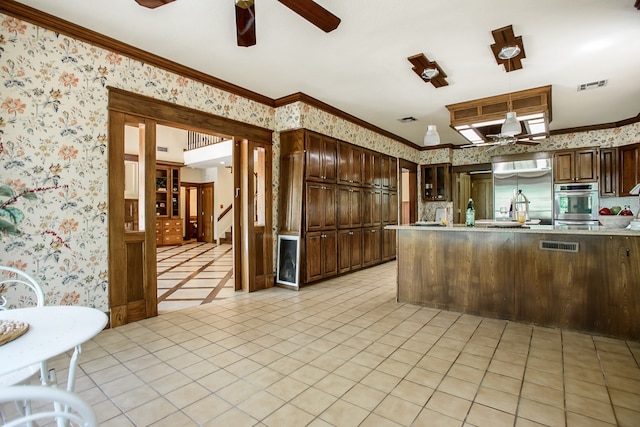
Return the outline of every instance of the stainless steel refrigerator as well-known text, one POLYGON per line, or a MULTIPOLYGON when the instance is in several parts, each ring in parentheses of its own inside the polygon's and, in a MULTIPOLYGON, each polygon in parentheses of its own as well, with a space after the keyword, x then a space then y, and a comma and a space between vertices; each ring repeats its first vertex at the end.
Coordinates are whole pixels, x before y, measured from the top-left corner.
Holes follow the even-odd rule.
POLYGON ((501 213, 500 208, 505 206, 508 212, 513 197, 521 190, 529 201, 529 219, 534 220, 540 220, 541 224, 553 224, 553 185, 552 158, 542 158, 544 159, 523 160, 493 163, 494 201, 494 220, 510 219, 507 212, 506 217, 501 213))

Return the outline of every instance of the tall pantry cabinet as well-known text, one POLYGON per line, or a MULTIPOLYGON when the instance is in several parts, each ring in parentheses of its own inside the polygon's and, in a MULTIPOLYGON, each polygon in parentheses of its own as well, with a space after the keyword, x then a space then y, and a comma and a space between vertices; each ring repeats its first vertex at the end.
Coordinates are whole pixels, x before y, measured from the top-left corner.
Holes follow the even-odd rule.
POLYGON ((398 218, 397 173, 397 158, 385 155, 304 129, 281 133, 280 195, 279 214, 280 234, 300 236, 300 263, 298 283, 306 284, 381 263, 395 258, 396 239, 394 230, 384 230, 384 225, 397 224, 398 218))

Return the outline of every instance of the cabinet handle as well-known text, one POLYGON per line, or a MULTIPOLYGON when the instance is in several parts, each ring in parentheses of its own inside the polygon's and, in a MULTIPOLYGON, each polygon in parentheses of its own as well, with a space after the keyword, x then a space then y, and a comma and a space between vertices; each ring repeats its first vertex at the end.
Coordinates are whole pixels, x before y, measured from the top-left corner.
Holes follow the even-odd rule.
POLYGON ((375 230, 371 230, 371 233, 375 233, 377 231, 375 230))

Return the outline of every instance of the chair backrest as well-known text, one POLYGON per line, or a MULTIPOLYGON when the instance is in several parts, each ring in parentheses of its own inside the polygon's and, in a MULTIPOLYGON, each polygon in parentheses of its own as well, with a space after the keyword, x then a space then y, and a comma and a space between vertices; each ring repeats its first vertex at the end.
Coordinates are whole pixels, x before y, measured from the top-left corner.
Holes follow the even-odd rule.
POLYGON ((91 407, 86 401, 76 394, 59 388, 46 386, 27 385, 21 386, 0 387, 0 405, 15 402, 21 404, 26 401, 32 402, 30 415, 19 415, 15 418, 5 420, 4 427, 9 427, 30 425, 34 422, 39 422, 42 426, 48 422, 67 421, 83 427, 93 427, 98 425, 95 414, 91 407))
POLYGON ((35 279, 23 271, 12 267, 0 265, 0 310, 4 310, 9 309, 7 300, 3 294, 2 290, 7 291, 9 287, 19 285, 25 286, 36 294, 36 306, 43 306, 45 301, 44 294, 41 287, 35 279))

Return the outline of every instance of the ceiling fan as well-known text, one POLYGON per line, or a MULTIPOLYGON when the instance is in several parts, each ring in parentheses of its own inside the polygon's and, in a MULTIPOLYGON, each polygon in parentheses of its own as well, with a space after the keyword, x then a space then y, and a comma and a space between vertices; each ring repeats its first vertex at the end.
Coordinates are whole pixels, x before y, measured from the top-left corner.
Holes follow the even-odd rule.
MULTIPOLYGON (((327 33, 332 31, 337 28, 342 20, 312 0, 277 0, 281 3, 299 15, 327 33)), ((256 20, 254 0, 234 0, 235 5, 237 44, 239 46, 248 47, 256 44, 256 35, 255 24, 256 20)), ((176 0, 135 0, 139 5, 153 9, 176 0)))

